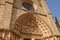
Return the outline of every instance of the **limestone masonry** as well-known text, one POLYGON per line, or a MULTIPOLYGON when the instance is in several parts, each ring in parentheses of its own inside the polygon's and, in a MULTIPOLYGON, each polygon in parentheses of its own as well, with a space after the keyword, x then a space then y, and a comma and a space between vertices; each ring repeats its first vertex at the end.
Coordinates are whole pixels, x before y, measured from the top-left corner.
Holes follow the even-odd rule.
POLYGON ((0 0, 0 40, 60 40, 60 25, 59 27, 60 24, 57 19, 56 17, 56 24, 54 21, 52 17, 52 15, 49 10, 46 3, 46 0, 0 0))

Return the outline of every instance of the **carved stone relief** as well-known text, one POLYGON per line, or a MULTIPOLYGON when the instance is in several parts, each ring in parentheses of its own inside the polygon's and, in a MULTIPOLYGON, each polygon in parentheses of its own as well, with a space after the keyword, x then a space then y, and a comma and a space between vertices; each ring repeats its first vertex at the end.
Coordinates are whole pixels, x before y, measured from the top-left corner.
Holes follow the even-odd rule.
POLYGON ((41 34, 42 33, 44 37, 46 33, 47 36, 49 33, 50 36, 51 34, 49 27, 45 24, 43 20, 38 17, 39 16, 32 13, 26 13, 22 15, 16 20, 15 27, 16 28, 18 33, 22 32, 23 33, 37 34, 41 34), (47 29, 47 30, 46 31, 46 29, 47 29), (47 33, 48 33, 48 34, 47 34, 47 33))

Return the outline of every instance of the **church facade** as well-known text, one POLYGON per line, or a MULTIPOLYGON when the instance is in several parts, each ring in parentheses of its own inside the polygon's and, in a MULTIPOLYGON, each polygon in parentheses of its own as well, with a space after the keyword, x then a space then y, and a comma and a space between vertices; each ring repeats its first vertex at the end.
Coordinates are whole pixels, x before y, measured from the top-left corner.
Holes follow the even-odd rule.
POLYGON ((46 0, 0 0, 0 40, 60 40, 60 34, 58 28, 54 22, 53 17, 52 19, 52 15, 49 10, 46 3, 46 0))

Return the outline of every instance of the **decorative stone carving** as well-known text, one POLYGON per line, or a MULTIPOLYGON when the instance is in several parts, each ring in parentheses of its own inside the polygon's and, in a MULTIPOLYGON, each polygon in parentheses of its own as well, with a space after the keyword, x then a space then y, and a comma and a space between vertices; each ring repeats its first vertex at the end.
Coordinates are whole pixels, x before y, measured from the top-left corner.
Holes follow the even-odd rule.
MULTIPOLYGON (((38 26, 36 21, 36 17, 33 16, 35 15, 27 13, 22 15, 17 19, 16 23, 17 21, 16 25, 19 25, 20 30, 21 29, 21 32, 31 33, 38 29, 38 26), (20 28, 20 27, 21 27, 21 28, 20 28)), ((16 29, 17 29, 17 28, 16 27, 16 29)))
MULTIPOLYGON (((47 32, 51 30, 49 29, 42 19, 39 18, 38 15, 36 15, 32 13, 26 13, 22 15, 16 20, 15 27, 14 27, 16 31, 15 32, 19 34, 22 33, 23 33, 36 34, 40 35, 42 33, 44 37, 45 31, 47 36, 47 32), (47 31, 46 28, 46 26, 47 27, 47 31)), ((51 32, 48 33, 50 34, 51 32)))

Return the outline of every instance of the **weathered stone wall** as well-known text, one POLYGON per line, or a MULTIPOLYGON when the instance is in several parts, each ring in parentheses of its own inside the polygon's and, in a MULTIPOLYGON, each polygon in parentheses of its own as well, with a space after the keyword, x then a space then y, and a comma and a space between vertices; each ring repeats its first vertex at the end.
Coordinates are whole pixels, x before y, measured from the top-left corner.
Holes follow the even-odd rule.
POLYGON ((3 29, 9 29, 10 25, 11 15, 12 13, 13 3, 10 1, 5 0, 7 1, 0 0, 2 1, 0 7, 1 7, 0 11, 1 9, 0 13, 1 12, 0 16, 1 15, 0 27, 3 29), (3 4, 3 2, 4 2, 4 3, 3 4))

